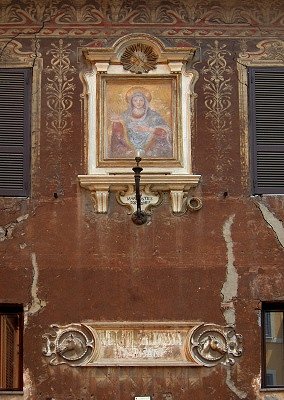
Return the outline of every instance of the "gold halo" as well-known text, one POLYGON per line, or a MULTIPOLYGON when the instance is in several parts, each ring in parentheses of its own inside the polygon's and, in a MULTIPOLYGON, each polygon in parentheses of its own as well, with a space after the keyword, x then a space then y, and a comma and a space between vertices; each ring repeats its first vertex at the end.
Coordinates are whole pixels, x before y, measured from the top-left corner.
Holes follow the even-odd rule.
POLYGON ((144 95, 148 102, 150 102, 152 98, 152 97, 149 91, 146 89, 142 87, 133 87, 127 91, 126 95, 126 99, 129 104, 131 98, 137 93, 142 93, 144 95))

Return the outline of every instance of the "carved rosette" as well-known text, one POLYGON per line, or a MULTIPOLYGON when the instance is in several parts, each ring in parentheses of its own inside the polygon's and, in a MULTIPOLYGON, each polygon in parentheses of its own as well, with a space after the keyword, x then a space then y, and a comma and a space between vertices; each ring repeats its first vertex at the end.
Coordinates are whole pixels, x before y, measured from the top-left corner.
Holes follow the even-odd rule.
POLYGON ((204 324, 195 329, 190 336, 188 341, 187 348, 189 357, 194 359, 202 365, 209 367, 215 366, 219 363, 227 365, 233 365, 235 362, 235 357, 238 357, 242 355, 242 349, 241 345, 242 341, 242 335, 236 333, 233 327, 228 326, 224 327, 213 324, 204 324))
POLYGON ((42 336, 46 339, 46 344, 42 351, 45 356, 51 357, 50 361, 50 365, 67 364, 71 366, 79 366, 87 364, 94 352, 95 348, 95 339, 91 331, 83 324, 69 324, 71 325, 63 326, 53 325, 51 326, 55 333, 56 334, 46 334, 42 336))

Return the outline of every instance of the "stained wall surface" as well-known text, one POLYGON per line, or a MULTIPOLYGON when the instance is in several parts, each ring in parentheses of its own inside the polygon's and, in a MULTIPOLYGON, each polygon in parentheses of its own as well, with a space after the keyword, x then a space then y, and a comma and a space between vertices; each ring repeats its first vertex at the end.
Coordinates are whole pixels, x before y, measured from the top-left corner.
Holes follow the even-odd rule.
POLYGON ((23 398, 27 400, 125 400, 148 394, 156 400, 183 400, 284 399, 284 392, 269 393, 260 391, 261 350, 260 311, 262 301, 284 300, 283 265, 284 227, 283 196, 252 196, 248 157, 249 143, 243 112, 247 100, 240 92, 246 93, 239 71, 248 59, 255 57, 284 63, 283 54, 284 3, 280 0, 262 1, 161 0, 151 1, 17 1, 2 0, 0 5, 1 65, 9 63, 10 53, 31 55, 35 61, 42 59, 40 94, 40 115, 35 116, 41 125, 32 134, 32 185, 30 198, 0 198, 0 251, 1 257, 0 302, 25 304, 24 354, 24 395, 4 395, 9 399, 23 398), (191 138, 193 173, 202 175, 201 182, 195 192, 202 200, 204 206, 197 212, 188 212, 181 216, 171 214, 169 195, 154 211, 150 223, 142 226, 134 226, 126 209, 117 203, 114 194, 110 195, 109 211, 106 215, 95 213, 89 192, 79 186, 77 175, 87 173, 87 129, 84 111, 82 72, 89 68, 80 51, 84 47, 110 47, 118 38, 131 33, 147 33, 159 39, 167 47, 195 47, 199 50, 190 67, 200 74, 195 87, 195 113, 191 138), (243 337, 244 353, 231 368, 220 365, 212 368, 166 367, 122 367, 72 368, 65 365, 51 366, 42 353, 43 337, 52 324, 63 325, 85 321, 196 321, 225 325, 230 321, 243 337))

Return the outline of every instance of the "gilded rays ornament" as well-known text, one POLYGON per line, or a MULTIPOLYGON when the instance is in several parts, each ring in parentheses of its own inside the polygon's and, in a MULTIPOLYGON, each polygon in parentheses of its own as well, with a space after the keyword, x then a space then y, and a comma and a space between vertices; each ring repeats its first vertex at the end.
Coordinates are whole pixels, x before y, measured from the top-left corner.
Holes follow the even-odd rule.
POLYGON ((158 57, 156 53, 153 50, 151 46, 140 43, 136 43, 126 48, 121 58, 121 62, 125 70, 128 70, 134 73, 139 73, 148 72, 156 68, 156 64, 158 57))

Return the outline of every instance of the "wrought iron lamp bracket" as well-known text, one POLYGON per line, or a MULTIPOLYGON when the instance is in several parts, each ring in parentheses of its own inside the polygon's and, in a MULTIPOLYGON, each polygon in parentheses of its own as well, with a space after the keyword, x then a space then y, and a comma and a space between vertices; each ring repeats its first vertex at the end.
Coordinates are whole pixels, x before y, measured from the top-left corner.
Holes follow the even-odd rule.
POLYGON ((136 206, 137 206, 136 210, 132 215, 132 221, 137 225, 142 225, 146 223, 148 219, 147 214, 147 213, 141 210, 141 203, 140 182, 140 175, 143 170, 143 168, 139 166, 140 161, 141 163, 141 159, 138 155, 135 159, 137 165, 131 169, 134 171, 135 187, 136 206))

